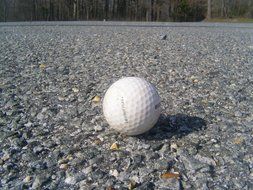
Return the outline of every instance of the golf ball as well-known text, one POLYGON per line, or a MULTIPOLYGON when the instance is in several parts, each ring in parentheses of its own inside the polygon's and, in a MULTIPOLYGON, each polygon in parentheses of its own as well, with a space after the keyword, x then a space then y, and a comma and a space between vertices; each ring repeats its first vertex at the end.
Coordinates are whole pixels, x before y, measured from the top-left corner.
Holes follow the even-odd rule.
POLYGON ((130 135, 136 135, 141 134, 149 130, 154 126, 158 119, 161 113, 160 98, 156 89, 152 84, 141 78, 135 77, 126 77, 117 81, 110 86, 105 95, 103 101, 103 111, 105 118, 111 127, 119 132, 123 134, 130 135))

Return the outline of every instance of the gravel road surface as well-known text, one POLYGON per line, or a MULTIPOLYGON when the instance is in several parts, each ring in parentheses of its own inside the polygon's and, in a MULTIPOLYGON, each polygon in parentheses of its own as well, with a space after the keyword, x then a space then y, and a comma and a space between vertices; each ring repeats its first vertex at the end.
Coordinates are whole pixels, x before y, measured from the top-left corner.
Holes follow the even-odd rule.
POLYGON ((253 24, 162 23, 92 22, 27 22, 25 23, 0 23, 0 189, 108 189, 168 190, 187 189, 215 190, 234 189, 253 189, 253 53, 253 24), (146 134, 134 137, 123 136, 110 129, 102 114, 101 101, 107 88, 115 81, 125 76, 135 76, 142 77, 154 84, 157 88, 162 100, 162 114, 156 126, 146 134))

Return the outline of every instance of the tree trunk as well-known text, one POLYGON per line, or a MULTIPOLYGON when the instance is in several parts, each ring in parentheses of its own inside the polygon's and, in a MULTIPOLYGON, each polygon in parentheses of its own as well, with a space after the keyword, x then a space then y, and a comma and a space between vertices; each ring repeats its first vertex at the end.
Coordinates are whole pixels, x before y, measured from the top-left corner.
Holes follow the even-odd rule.
POLYGON ((129 20, 127 19, 131 20, 132 19, 132 15, 128 13, 131 12, 131 8, 128 7, 130 7, 130 3, 128 0, 125 5, 125 10, 124 11, 126 12, 125 16, 125 20, 129 20))
POLYGON ((173 18, 173 22, 175 20, 174 17, 173 12, 174 14, 174 2, 172 2, 170 6, 170 14, 172 15, 169 15, 173 18))
POLYGON ((150 15, 150 14, 148 10, 146 12, 146 20, 148 23, 150 15))
POLYGON ((115 0, 113 0, 113 4, 112 13, 112 19, 114 19, 115 15, 115 0))
POLYGON ((221 17, 224 17, 225 15, 225 4, 224 0, 221 0, 221 17))
POLYGON ((157 16, 156 21, 159 21, 160 19, 160 7, 158 7, 157 10, 157 16))
POLYGON ((108 17, 109 5, 109 0, 106 0, 105 3, 105 18, 107 21, 108 17))
POLYGON ((208 3, 207 10, 207 18, 208 20, 211 19, 212 15, 211 14, 211 8, 212 10, 211 4, 212 4, 211 0, 208 0, 208 1, 207 5, 208 3))
POLYGON ((151 19, 149 20, 153 21, 154 17, 154 0, 151 0, 151 5, 150 6, 151 12, 150 10, 151 15, 151 19))
POLYGON ((80 18, 80 1, 78 0, 77 1, 76 6, 77 4, 76 13, 76 19, 79 20, 80 18))
POLYGON ((138 8, 139 3, 138 0, 136 0, 135 13, 135 21, 139 20, 138 19, 138 14, 139 6, 138 8))
POLYGON ((86 1, 86 7, 85 5, 86 13, 86 20, 89 20, 89 15, 90 17, 89 13, 90 9, 90 3, 86 1))
POLYGON ((116 18, 119 19, 120 17, 120 13, 119 15, 120 9, 119 11, 120 2, 121 1, 117 0, 117 9, 115 10, 117 10, 116 14, 117 12, 116 16, 117 14, 116 18))
POLYGON ((3 6, 4 12, 4 22, 8 21, 7 20, 7 4, 6 0, 4 0, 3 3, 4 8, 3 6))
POLYGON ((58 11, 58 17, 57 15, 58 18, 56 19, 61 20, 62 20, 62 10, 63 2, 61 0, 57 0, 57 6, 56 4, 58 11))
POLYGON ((89 11, 87 9, 86 16, 86 20, 89 20, 89 11))
POLYGON ((226 19, 228 16, 228 10, 226 9, 228 9, 226 0, 223 0, 224 4, 224 15, 226 19))
POLYGON ((47 5, 47 11, 48 9, 47 14, 47 21, 51 20, 50 19, 51 9, 51 5, 50 7, 51 3, 51 0, 49 2, 49 6, 47 2, 46 1, 47 5))
POLYGON ((71 15, 72 8, 71 10, 71 5, 72 4, 68 3, 68 20, 71 20, 72 18, 72 13, 71 15))
POLYGON ((38 13, 38 7, 37 0, 33 0, 33 19, 31 20, 37 20, 38 19, 38 15, 37 17, 38 13))
POLYGON ((74 3, 73 6, 73 19, 76 20, 77 10, 77 1, 75 0, 72 2, 74 3))

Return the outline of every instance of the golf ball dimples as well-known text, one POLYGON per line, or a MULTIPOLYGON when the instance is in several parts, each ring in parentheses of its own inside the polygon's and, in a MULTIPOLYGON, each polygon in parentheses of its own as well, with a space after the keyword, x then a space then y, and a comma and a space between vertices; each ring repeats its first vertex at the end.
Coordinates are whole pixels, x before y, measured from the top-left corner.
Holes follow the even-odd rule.
POLYGON ((133 77, 127 77, 119 80, 112 84, 105 94, 103 102, 103 109, 104 115, 107 121, 111 127, 123 134, 130 135, 136 135, 141 134, 149 130, 154 126, 158 119, 160 115, 161 110, 160 103, 160 98, 154 86, 145 80, 141 78, 133 77))

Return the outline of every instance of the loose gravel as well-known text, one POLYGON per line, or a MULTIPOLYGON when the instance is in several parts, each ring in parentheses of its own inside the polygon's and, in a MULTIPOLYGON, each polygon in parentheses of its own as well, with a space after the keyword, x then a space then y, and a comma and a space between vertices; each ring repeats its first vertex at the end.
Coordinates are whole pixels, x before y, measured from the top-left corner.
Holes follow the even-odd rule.
POLYGON ((0 30, 0 189, 105 189, 109 190, 118 189, 161 190, 172 189, 253 189, 253 150, 252 146, 253 108, 253 24, 247 24, 165 23, 72 22, 0 23, 0 30), (133 76, 142 77, 154 84, 157 88, 162 100, 162 115, 155 127, 147 133, 136 137, 123 136, 110 129, 103 117, 100 98, 112 83, 124 76, 133 76))

